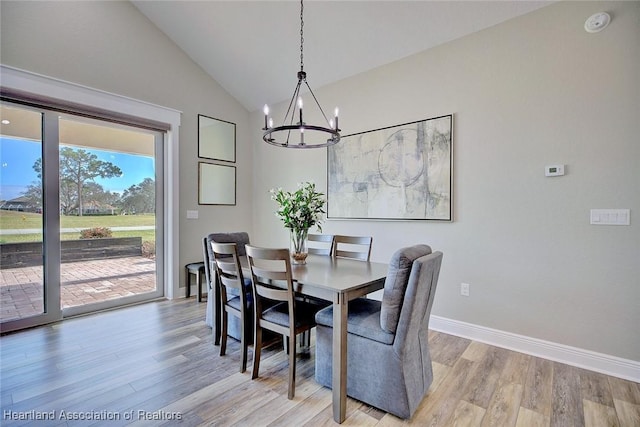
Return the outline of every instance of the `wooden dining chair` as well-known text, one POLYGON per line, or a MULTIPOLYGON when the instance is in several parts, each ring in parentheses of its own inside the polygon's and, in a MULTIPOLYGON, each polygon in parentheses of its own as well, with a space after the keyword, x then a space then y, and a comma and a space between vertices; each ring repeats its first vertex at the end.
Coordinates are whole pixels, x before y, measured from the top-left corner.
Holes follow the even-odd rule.
MULTIPOLYGON (((230 314, 238 318, 241 326, 240 339, 242 354, 240 372, 246 372, 248 347, 250 338, 253 317, 250 307, 250 299, 247 294, 247 290, 238 256, 237 245, 233 243, 223 243, 211 242, 211 246, 214 260, 213 264, 217 275, 220 294, 220 302, 219 306, 221 317, 220 355, 225 356, 228 333, 228 315, 230 314)), ((251 295, 251 287, 248 294, 251 295)))
POLYGON ((333 240, 334 236, 326 234, 313 234, 309 233, 307 238, 308 242, 308 252, 309 254, 325 256, 331 256, 333 248, 333 240))
POLYGON ((309 330, 315 326, 315 314, 321 308, 296 299, 290 261, 290 254, 288 249, 276 249, 260 248, 247 245, 246 250, 250 268, 254 294, 254 346, 252 379, 258 378, 262 343, 263 329, 269 330, 284 336, 288 343, 289 355, 289 368, 288 399, 293 399, 295 392, 296 349, 296 335, 309 330), (266 309, 265 302, 270 303, 277 302, 266 309))
MULTIPOLYGON (((307 246, 308 254, 323 256, 331 256, 333 251, 333 235, 325 234, 315 234, 309 233, 307 237, 308 242, 307 246)), ((323 308, 331 304, 327 301, 306 296, 308 297, 301 298, 307 302, 323 308)), ((300 344, 308 349, 311 344, 311 339, 310 332, 308 331, 302 334, 300 338, 300 344)))
POLYGON ((334 257, 349 258, 366 261, 370 260, 371 249, 372 245, 372 237, 368 236, 357 236, 335 235, 333 241, 333 252, 332 254, 334 257))
MULTIPOLYGON (((215 345, 219 345, 221 333, 220 287, 215 269, 211 242, 222 243, 236 243, 237 255, 241 257, 246 256, 245 245, 250 243, 249 233, 242 231, 236 231, 234 232, 217 232, 206 235, 203 240, 203 252, 205 265, 209 265, 209 277, 207 278, 210 288, 208 294, 205 322, 212 330, 215 345)), ((228 320, 227 335, 240 341, 243 328, 239 319, 233 316, 228 320)), ((249 292, 251 291, 251 282, 249 277, 246 277, 245 289, 249 292)), ((249 338, 253 337, 253 330, 250 328, 249 338)), ((249 312, 252 313, 254 309, 250 308, 249 312)))

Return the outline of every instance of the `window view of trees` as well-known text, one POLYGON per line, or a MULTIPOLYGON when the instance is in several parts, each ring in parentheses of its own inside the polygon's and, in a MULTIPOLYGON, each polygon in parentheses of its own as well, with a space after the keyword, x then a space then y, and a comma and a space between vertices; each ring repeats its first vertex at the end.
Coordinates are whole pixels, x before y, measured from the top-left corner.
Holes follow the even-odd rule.
POLYGON ((0 249, 2 256, 0 284, 3 309, 0 313, 0 324, 19 322, 19 327, 66 316, 67 312, 75 314, 163 296, 163 273, 157 268, 156 252, 162 253, 163 241, 156 242, 156 235, 163 221, 162 209, 156 211, 156 202, 162 199, 163 190, 156 179, 163 170, 157 167, 162 147, 162 132, 68 112, 46 111, 34 105, 24 107, 3 101, 0 106, 3 121, 0 131, 0 249))
MULTIPOLYGON (((151 178, 146 178, 138 184, 132 185, 121 194, 109 191, 95 181, 96 177, 105 179, 122 176, 122 170, 116 165, 110 162, 99 160, 96 155, 85 150, 66 147, 60 149, 60 206, 61 214, 81 216, 86 215, 105 215, 155 213, 155 181, 151 178)), ((32 167, 37 173, 38 180, 27 187, 26 191, 23 196, 30 211, 42 211, 42 162, 39 158, 32 167)))
POLYGON ((141 183, 131 186, 127 189, 124 192, 118 203, 126 213, 155 213, 155 181, 150 178, 145 178, 141 183))

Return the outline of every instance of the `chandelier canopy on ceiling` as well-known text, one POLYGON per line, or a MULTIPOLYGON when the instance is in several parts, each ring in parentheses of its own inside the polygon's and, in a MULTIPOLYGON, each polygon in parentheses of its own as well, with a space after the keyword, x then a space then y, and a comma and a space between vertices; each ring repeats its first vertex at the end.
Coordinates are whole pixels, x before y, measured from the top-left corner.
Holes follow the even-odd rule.
POLYGON ((263 140, 271 145, 289 148, 317 148, 326 147, 336 144, 340 139, 340 130, 338 124, 338 107, 335 108, 333 119, 328 119, 307 81, 307 75, 304 69, 304 57, 303 53, 304 43, 304 35, 303 31, 304 25, 303 13, 304 11, 303 0, 300 1, 300 70, 297 74, 298 81, 282 124, 274 127, 273 120, 269 115, 269 105, 264 105, 264 129, 263 140), (313 125, 303 121, 303 100, 299 90, 304 82, 318 109, 326 121, 326 125, 313 125))

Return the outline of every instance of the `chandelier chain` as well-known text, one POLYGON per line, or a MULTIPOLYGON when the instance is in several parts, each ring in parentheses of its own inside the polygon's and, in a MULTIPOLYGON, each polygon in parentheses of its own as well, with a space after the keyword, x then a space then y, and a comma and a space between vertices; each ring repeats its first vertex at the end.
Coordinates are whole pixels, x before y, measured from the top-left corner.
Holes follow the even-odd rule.
POLYGON ((301 0, 301 4, 300 19, 301 22, 300 27, 300 68, 302 72, 304 70, 303 57, 303 45, 304 41, 303 30, 304 25, 303 14, 303 0, 301 0))

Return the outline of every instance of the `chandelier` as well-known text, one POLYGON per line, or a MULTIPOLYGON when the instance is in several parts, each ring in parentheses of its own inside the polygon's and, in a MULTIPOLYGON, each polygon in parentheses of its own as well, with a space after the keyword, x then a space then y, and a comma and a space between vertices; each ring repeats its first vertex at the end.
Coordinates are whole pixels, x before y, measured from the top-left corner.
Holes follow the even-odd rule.
POLYGON ((338 107, 335 108, 333 119, 328 119, 307 81, 307 75, 304 69, 303 55, 304 39, 303 0, 300 1, 300 70, 297 74, 298 81, 281 126, 273 126, 273 120, 269 115, 269 105, 264 105, 264 129, 263 140, 271 145, 289 148, 317 148, 326 147, 336 144, 340 139, 340 130, 338 126, 338 107), (326 126, 307 124, 303 119, 303 100, 299 90, 304 82, 313 100, 326 122, 326 126))

